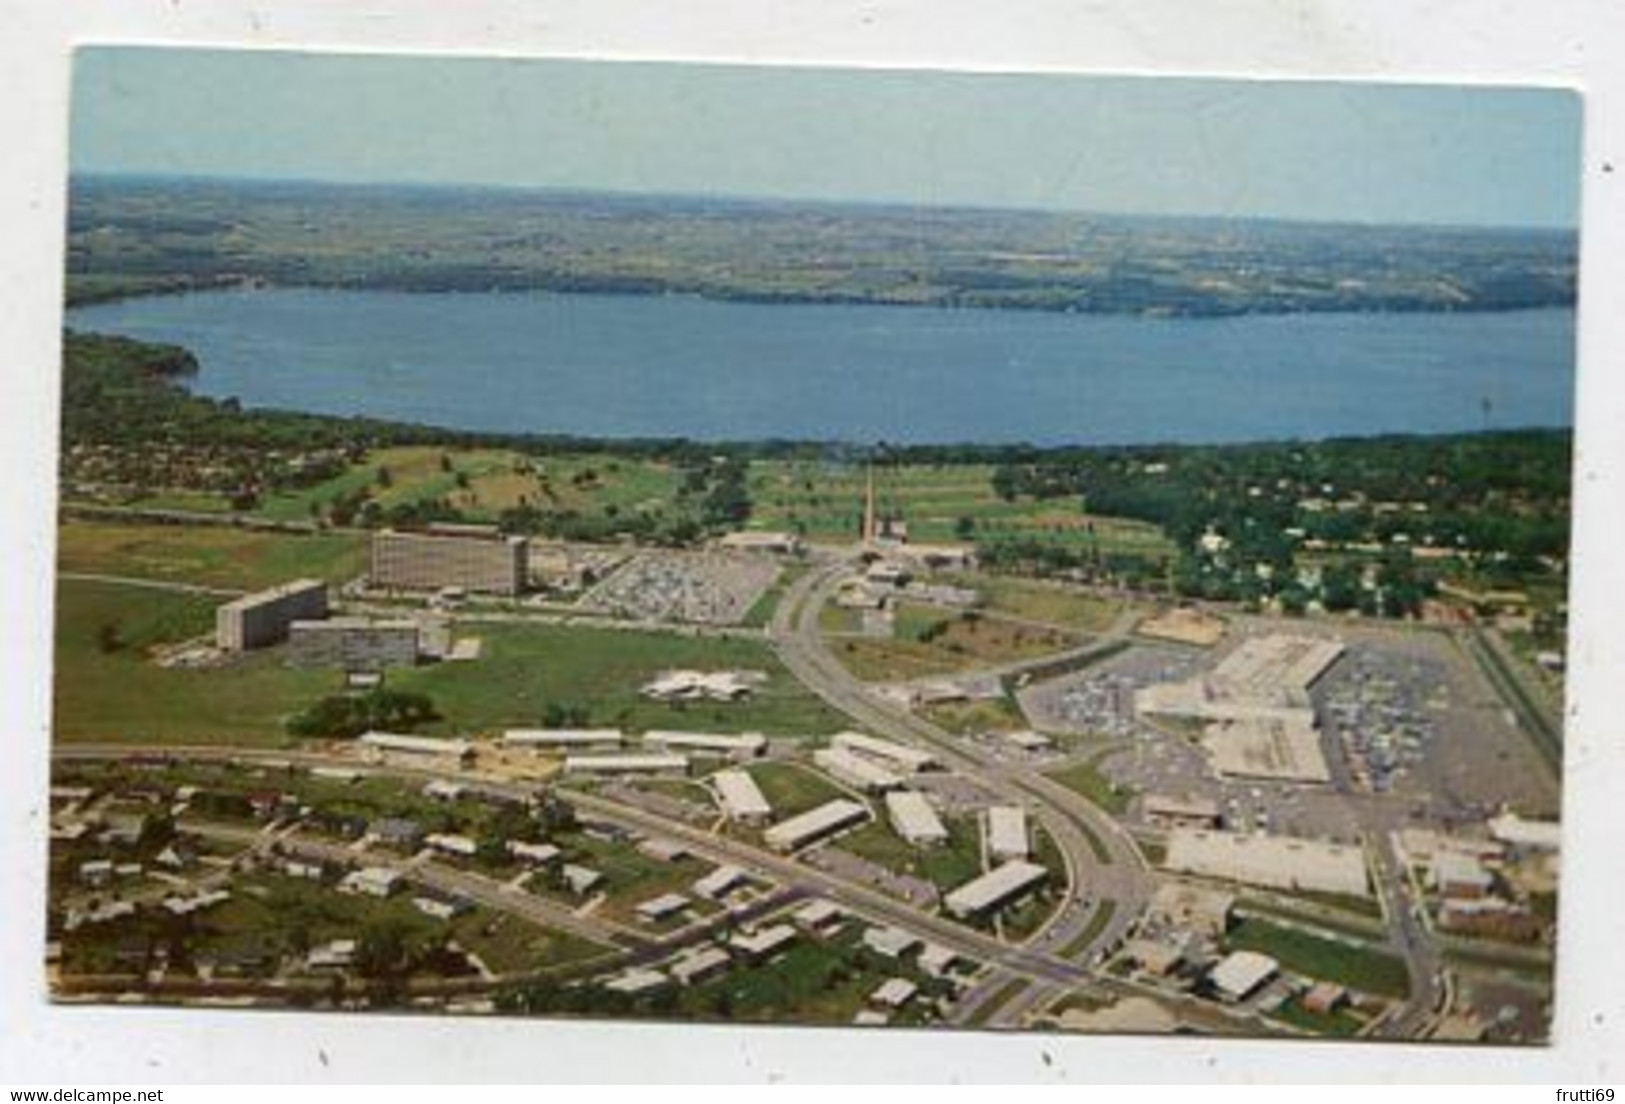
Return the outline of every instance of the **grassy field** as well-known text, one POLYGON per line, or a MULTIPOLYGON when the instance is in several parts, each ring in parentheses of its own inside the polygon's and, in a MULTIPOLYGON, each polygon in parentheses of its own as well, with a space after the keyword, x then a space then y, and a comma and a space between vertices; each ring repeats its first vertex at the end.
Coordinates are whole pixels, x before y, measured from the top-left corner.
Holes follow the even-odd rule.
MULTIPOLYGON (((483 629, 484 656, 476 662, 425 666, 391 673, 390 685, 429 693, 443 717, 431 731, 469 733, 537 723, 547 705, 554 702, 586 708, 593 723, 634 729, 665 728, 805 734, 831 733, 842 727, 843 720, 786 674, 766 645, 757 642, 570 627, 501 625, 483 629), (672 705, 652 702, 637 695, 640 684, 669 667, 738 668, 767 671, 768 683, 744 703, 672 705)), ((278 744, 284 741, 285 719, 342 686, 339 672, 287 668, 280 647, 253 653, 227 667, 209 670, 163 669, 151 662, 146 649, 211 632, 215 600, 115 584, 68 580, 58 587, 56 732, 61 739, 202 743, 278 744)))
POLYGON ((1116 749, 1112 749, 1095 755, 1087 761, 1049 772, 1049 777, 1078 793, 1107 812, 1117 815, 1125 813, 1135 794, 1131 788, 1114 783, 1099 769, 1099 762, 1116 749))
POLYGON ((953 612, 913 603, 901 603, 896 615, 893 639, 845 639, 834 642, 831 650, 856 677, 868 681, 902 680, 998 664, 1040 656, 1076 645, 1078 636, 1058 630, 1029 626, 973 611, 953 612))
POLYGON ((972 879, 982 872, 979 830, 973 817, 944 817, 950 838, 946 844, 930 848, 915 847, 898 836, 883 817, 841 837, 840 847, 898 873, 913 875, 930 882, 944 893, 972 879))
POLYGON ((810 768, 792 763, 765 762, 750 766, 747 770, 773 809, 775 819, 782 819, 809 810, 834 799, 848 796, 845 792, 820 774, 810 768))
POLYGON ((831 733, 843 727, 842 718, 792 679, 765 644, 752 640, 689 637, 670 634, 579 627, 496 625, 477 628, 484 642, 482 658, 474 662, 422 667, 390 676, 392 685, 429 693, 446 719, 439 727, 448 731, 484 731, 535 724, 550 703, 585 708, 591 724, 637 730, 660 728, 729 732, 752 731, 791 735, 831 733), (639 696, 638 687, 666 668, 747 669, 768 673, 767 683, 743 703, 656 703, 639 696))
MULTIPOLYGON (((990 542, 1032 540, 1077 545, 1093 542, 1104 552, 1137 552, 1156 555, 1172 553, 1172 547, 1153 526, 1086 515, 1077 500, 1005 502, 993 492, 991 467, 984 465, 910 465, 875 470, 876 495, 883 512, 899 515, 907 522, 911 542, 990 542)), ((814 540, 854 539, 860 530, 868 474, 862 466, 804 461, 759 461, 751 465, 749 489, 753 505, 751 525, 765 530, 798 530, 814 540)))
POLYGON ((1067 585, 1000 575, 950 577, 949 582, 977 590, 982 597, 982 607, 985 611, 1087 633, 1101 632, 1108 628, 1121 610, 1121 604, 1067 585))
POLYGON ((304 536, 243 530, 220 526, 170 526, 70 521, 58 526, 58 567, 62 572, 104 574, 227 588, 255 589, 306 576, 337 582, 350 579, 366 569, 366 544, 364 535, 347 533, 304 536))
POLYGON ((1025 719, 1014 701, 1006 697, 965 702, 954 702, 931 705, 923 709, 923 715, 933 723, 955 734, 974 734, 1015 731, 1027 727, 1025 719))
POLYGON ((339 689, 340 675, 327 671, 297 671, 284 667, 275 653, 262 653, 223 670, 163 669, 150 662, 146 649, 212 631, 214 600, 113 584, 65 581, 58 586, 55 655, 55 732, 57 739, 147 742, 274 744, 284 742, 283 720, 316 698, 339 689), (109 651, 103 644, 110 625, 119 645, 109 651))
POLYGON ((314 486, 269 497, 253 513, 282 520, 305 520, 337 499, 362 490, 381 508, 441 499, 472 520, 494 521, 504 510, 526 504, 548 511, 574 511, 586 515, 667 508, 673 504, 680 477, 668 464, 598 455, 570 455, 534 458, 508 450, 402 446, 375 450, 340 475, 314 486))
POLYGON ((1330 940, 1255 918, 1241 920, 1226 937, 1231 948, 1254 950, 1276 958, 1284 969, 1381 996, 1403 998, 1409 993, 1409 977, 1403 960, 1389 953, 1330 940))

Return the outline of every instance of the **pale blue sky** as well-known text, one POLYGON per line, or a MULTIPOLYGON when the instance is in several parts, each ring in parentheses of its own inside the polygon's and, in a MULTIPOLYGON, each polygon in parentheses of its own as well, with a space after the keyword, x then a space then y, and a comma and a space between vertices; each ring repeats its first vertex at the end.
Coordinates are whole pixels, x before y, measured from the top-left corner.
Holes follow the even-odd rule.
POLYGON ((1181 214, 1365 221, 1573 227, 1577 219, 1581 116, 1579 96, 1558 90, 970 74, 92 47, 77 53, 71 160, 74 171, 270 177, 349 181, 442 182, 1181 214))

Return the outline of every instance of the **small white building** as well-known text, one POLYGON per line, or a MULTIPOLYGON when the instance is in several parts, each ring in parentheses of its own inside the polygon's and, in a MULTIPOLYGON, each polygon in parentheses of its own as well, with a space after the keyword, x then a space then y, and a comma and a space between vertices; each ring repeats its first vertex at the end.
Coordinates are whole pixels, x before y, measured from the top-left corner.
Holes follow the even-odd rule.
POLYGON ((916 984, 904 978, 893 977, 886 980, 870 994, 869 1001, 884 1008, 899 1009, 912 1000, 919 990, 916 984))
POLYGON ((868 807, 862 803, 845 799, 836 799, 768 828, 763 834, 764 842, 775 851, 788 853, 833 835, 868 819, 870 813, 868 807))
POLYGON ((733 822, 745 824, 764 823, 772 818, 772 808, 756 782, 747 771, 731 768, 716 772, 711 778, 724 814, 733 822))
POLYGON ((365 733, 358 740, 362 746, 378 754, 418 758, 445 759, 462 763, 473 759, 474 753, 473 745, 464 740, 397 734, 373 731, 365 733))
POLYGON ((634 967, 625 971, 604 983, 604 988, 611 991, 631 995, 647 992, 670 983, 671 979, 664 973, 658 970, 634 967))
POLYGON ((917 847, 940 846, 949 840, 948 830, 934 808, 922 793, 910 790, 898 790, 885 794, 885 804, 890 822, 897 835, 910 844, 917 847))
POLYGON ((543 865, 557 859, 561 854, 561 850, 556 845, 516 840, 508 840, 505 846, 509 855, 515 859, 537 865, 543 865))
POLYGON ((881 760, 891 769, 905 773, 918 773, 938 766, 938 759, 933 753, 914 746, 855 732, 841 732, 832 737, 831 746, 859 755, 881 760))
POLYGON ((635 910, 639 917, 648 922, 659 922, 683 912, 691 905, 687 896, 677 893, 667 893, 642 902, 636 906, 635 910))
POLYGON ((623 733, 618 729, 605 728, 599 729, 562 728, 558 729, 511 729, 504 732, 500 741, 507 747, 536 750, 545 750, 579 748, 596 748, 603 749, 619 747, 623 741, 623 733))
POLYGON ((671 976, 683 985, 690 985, 727 969, 731 961, 730 957, 723 949, 713 946, 702 946, 690 949, 672 963, 669 968, 671 976))
POLYGON ((921 944, 922 940, 914 934, 904 929, 889 926, 869 927, 863 934, 862 941, 865 946, 885 958, 894 960, 899 959, 921 944))
POLYGON ((1244 950, 1231 953, 1210 970, 1208 979, 1221 999, 1232 1002, 1244 1000, 1277 975, 1279 965, 1275 959, 1257 952, 1244 950))
POLYGON ((728 734, 651 730, 642 737, 645 745, 670 751, 727 757, 734 760, 743 760, 760 756, 766 750, 766 737, 759 733, 728 734))
POLYGON ((789 924, 781 923, 753 931, 736 933, 728 941, 728 948, 742 957, 754 962, 764 962, 781 953, 797 938, 797 931, 789 924))
POLYGON ((986 822, 988 851, 991 858, 996 861, 1028 858, 1031 853, 1026 810, 1019 806, 992 806, 987 811, 986 822))
POLYGON ((809 902, 796 911, 792 918, 797 925, 807 931, 820 936, 830 935, 844 923, 845 915, 844 911, 832 901, 820 898, 809 902))
POLYGON ((478 846, 475 840, 463 835, 444 833, 434 833, 426 836, 424 842, 430 848, 442 854, 462 858, 472 858, 477 852, 478 846))
POLYGON ((856 789, 872 793, 880 793, 901 787, 904 782, 900 776, 873 761, 838 747, 814 750, 813 756, 814 764, 841 782, 856 789))
POLYGON ((564 758, 563 771, 567 774, 686 774, 689 760, 684 755, 663 753, 630 754, 568 755, 564 758))
POLYGON ((354 965, 358 947, 357 939, 336 939, 311 949, 307 954, 305 968, 310 971, 325 970, 344 970, 354 965))
POLYGON ((353 871, 345 875, 338 884, 338 891, 351 894, 384 898, 391 896, 402 882, 402 875, 396 870, 385 867, 365 867, 353 871))
POLYGON ((956 888, 944 897, 944 906, 951 915, 963 919, 988 913, 1003 908, 1038 888, 1048 878, 1048 872, 1043 866, 1016 858, 956 888))
POLYGON ((603 880, 603 873, 578 864, 566 863, 561 868, 561 875, 568 889, 578 896, 588 893, 603 880))
POLYGON ((746 873, 738 866, 726 864, 718 867, 694 883, 692 889, 698 896, 710 900, 716 900, 725 896, 746 882, 746 873))

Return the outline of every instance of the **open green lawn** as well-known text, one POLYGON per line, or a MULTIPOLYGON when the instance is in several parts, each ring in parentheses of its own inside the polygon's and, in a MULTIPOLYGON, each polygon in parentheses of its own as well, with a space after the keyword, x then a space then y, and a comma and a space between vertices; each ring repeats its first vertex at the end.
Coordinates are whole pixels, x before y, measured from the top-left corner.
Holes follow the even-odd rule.
POLYGON ((422 667, 390 675, 392 686, 428 692, 446 719, 440 726, 445 731, 474 732, 536 724, 549 703, 584 708, 592 725, 639 730, 658 728, 729 732, 754 731, 790 735, 830 733, 843 727, 843 719, 791 678, 765 643, 752 640, 566 626, 504 624, 471 626, 466 631, 484 639, 483 653, 478 661, 422 667), (668 668, 743 669, 766 672, 769 680, 745 702, 662 704, 639 696, 639 687, 668 668))
POLYGON ((838 844, 840 848, 870 860, 895 872, 913 875, 928 881, 945 893, 982 873, 979 829, 974 817, 943 817, 950 837, 945 845, 927 848, 915 847, 898 836, 883 817, 843 836, 838 844))
POLYGON ((352 533, 329 533, 309 536, 251 531, 222 526, 181 526, 65 521, 58 528, 58 568, 64 572, 123 576, 228 588, 258 589, 300 577, 314 577, 336 582, 348 580, 366 570, 366 536, 352 533))
MULTIPOLYGON (((841 729, 843 719, 795 682, 762 642, 572 627, 502 625, 480 627, 486 645, 480 661, 426 666, 390 673, 390 686, 428 692, 443 717, 430 730, 448 733, 482 732, 537 723, 549 703, 581 706, 598 725, 815 735, 841 729), (769 681, 746 703, 663 705, 639 697, 638 686, 669 667, 737 668, 767 671, 769 681)), ((280 646, 253 653, 227 666, 208 670, 162 669, 150 661, 147 648, 210 633, 216 600, 121 585, 69 580, 59 586, 55 731, 62 739, 155 742, 274 744, 283 743, 285 719, 342 686, 340 672, 286 668, 280 646), (110 633, 117 639, 114 650, 104 647, 110 633)))
MULTIPOLYGON (((993 492, 992 467, 985 465, 920 465, 876 468, 875 491, 882 512, 899 516, 907 523, 911 542, 991 542, 1027 540, 1098 546, 1102 552, 1131 552, 1170 555, 1173 546, 1154 527, 1141 523, 1087 515, 1076 498, 1044 502, 1028 499, 1005 502, 993 492)), ((751 526, 762 529, 799 531, 812 538, 827 540, 854 539, 860 530, 867 483, 867 470, 861 465, 800 461, 755 461, 750 468, 751 526)))
POLYGON ((894 639, 844 639, 832 642, 832 651, 855 676, 866 681, 904 680, 1037 657, 1076 645, 1081 638, 1068 632, 1026 625, 973 611, 949 611, 912 603, 902 603, 897 610, 894 639))
POLYGON ((1240 921, 1226 936, 1230 948, 1254 950, 1276 958, 1284 969, 1377 995, 1402 998, 1409 993, 1409 977, 1403 960, 1387 952, 1331 940, 1255 918, 1247 918, 1240 921))
POLYGON ((1135 794, 1133 789, 1113 782, 1101 771, 1099 764, 1106 756, 1112 754, 1115 749, 1109 749, 1083 762, 1073 764, 1048 773, 1050 777, 1078 793, 1107 812, 1117 815, 1125 813, 1135 794))
POLYGON ((746 768, 774 811, 774 818, 778 820, 809 810, 832 800, 848 796, 845 791, 809 767, 787 762, 761 762, 746 768))
POLYGON ((57 592, 54 731, 58 739, 145 742, 272 744, 284 742, 284 719, 319 696, 337 691, 342 678, 333 671, 295 671, 284 666, 274 650, 219 670, 162 669, 149 660, 146 649, 212 632, 215 600, 113 584, 63 580, 57 592), (120 644, 115 650, 103 649, 109 625, 120 644))
POLYGON ((977 590, 982 596, 982 608, 991 613, 1008 615, 1014 618, 1039 622, 1081 632, 1100 632, 1109 627, 1121 609, 1122 604, 1064 584, 999 575, 952 576, 948 581, 977 590))
POLYGON ((323 511, 336 499, 363 490, 381 508, 442 499, 473 521, 494 521, 506 509, 529 504, 545 511, 573 511, 584 514, 673 509, 681 477, 668 463, 600 455, 527 456, 511 450, 400 446, 374 450, 346 471, 317 485, 270 496, 253 512, 280 520, 304 520, 312 516, 312 507, 323 511))

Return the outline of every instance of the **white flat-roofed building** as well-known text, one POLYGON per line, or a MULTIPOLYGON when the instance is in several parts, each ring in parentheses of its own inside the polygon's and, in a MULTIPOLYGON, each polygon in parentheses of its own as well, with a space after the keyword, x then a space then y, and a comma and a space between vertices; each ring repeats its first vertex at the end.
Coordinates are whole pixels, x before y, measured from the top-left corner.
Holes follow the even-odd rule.
POLYGON ((682 912, 690 906, 690 900, 680 893, 667 893, 642 902, 635 907, 635 912, 646 921, 657 922, 682 912))
POLYGON ((772 808, 753 777, 742 769, 725 769, 715 773, 711 778, 723 811, 729 820, 745 824, 762 823, 772 819, 772 808))
POLYGON ((767 740, 761 733, 721 734, 657 730, 644 733, 643 740, 645 745, 680 751, 724 756, 734 759, 746 759, 760 756, 766 748, 767 740))
POLYGON ((844 910, 830 900, 820 898, 809 902, 796 911, 792 918, 797 925, 815 934, 826 935, 834 931, 844 922, 845 916, 844 910))
POLYGON ((815 765, 842 783, 867 792, 879 793, 902 786, 903 781, 900 776, 868 759, 852 753, 843 748, 834 747, 815 750, 813 756, 815 765))
POLYGON ((566 774, 631 774, 686 773, 688 768, 688 757, 679 754, 657 753, 629 754, 567 755, 564 761, 563 768, 566 774))
POLYGON ((726 969, 731 961, 730 956, 721 948, 713 946, 701 946, 690 950, 672 962, 669 968, 671 976, 684 985, 693 984, 726 969))
POLYGON ((727 942, 729 949, 751 961, 763 962, 784 951, 798 936, 796 929, 787 923, 779 923, 749 932, 739 932, 730 937, 727 942))
POLYGON ((895 960, 901 958, 922 943, 920 937, 904 929, 889 926, 870 927, 863 932, 862 941, 866 947, 885 958, 895 960))
POLYGON ((773 531, 756 531, 744 530, 727 534, 718 539, 719 546, 730 550, 786 555, 798 554, 802 546, 800 537, 792 533, 773 531))
POLYGON ((949 914, 962 919, 984 914, 1006 906, 1033 891, 1047 879, 1049 873, 1043 866, 1016 858, 1005 863, 950 892, 943 900, 949 914))
POLYGON ((440 779, 434 779, 427 783, 422 790, 424 796, 437 800, 450 802, 455 801, 462 797, 466 789, 462 784, 440 779))
POLYGON ((557 846, 545 843, 535 843, 517 840, 509 840, 506 844, 506 849, 509 855, 516 859, 538 865, 543 865, 556 859, 563 853, 557 846))
POLYGON ((831 746, 853 753, 883 760, 893 769, 907 773, 916 773, 934 768, 939 762, 933 753, 920 748, 855 732, 841 732, 832 737, 831 746))
POLYGON ((312 579, 301 579, 246 595, 218 607, 216 611, 216 644, 221 651, 236 653, 271 645, 287 638, 290 626, 296 621, 321 619, 328 615, 327 583, 312 579))
POLYGON ((424 843, 433 850, 449 855, 466 858, 474 856, 479 848, 475 840, 463 835, 443 833, 436 833, 425 836, 424 843))
POLYGON ((886 980, 869 995, 869 1001, 880 1006, 895 1009, 900 1008, 912 1000, 919 988, 909 979, 893 977, 886 980))
POLYGON ((621 746, 624 738, 622 730, 609 728, 597 729, 570 728, 566 729, 509 729, 502 735, 501 740, 505 746, 540 749, 592 747, 590 748, 612 748, 621 746))
POLYGON ((698 896, 711 900, 718 900, 743 884, 747 879, 744 870, 737 866, 726 864, 718 867, 693 883, 692 889, 698 896))
POLYGON ((937 846, 947 842, 949 834, 939 815, 922 793, 910 790, 898 790, 885 794, 885 802, 889 820, 896 834, 913 846, 937 846))
POLYGON ((799 815, 774 825, 766 830, 763 837, 769 847, 780 852, 791 852, 865 821, 870 815, 868 807, 860 802, 844 799, 835 799, 799 815))
POLYGON ((1329 783, 1331 775, 1321 744, 1312 709, 1302 709, 1284 715, 1209 722, 1205 727, 1201 743, 1214 770, 1221 778, 1263 779, 1318 784, 1329 783))
POLYGON ((1279 965, 1275 959, 1254 951, 1241 950, 1231 953, 1209 971, 1208 979, 1222 1000, 1234 1002, 1244 1000, 1278 974, 1279 965))
POLYGON ((472 907, 464 900, 449 900, 425 895, 414 897, 412 901, 413 906, 420 912, 431 917, 448 922, 472 907))
POLYGON ((383 898, 391 896, 402 881, 402 875, 394 869, 383 867, 365 867, 346 874, 337 886, 340 892, 383 898))
POLYGON ((918 957, 918 965, 922 972, 932 977, 940 978, 948 974, 959 961, 959 955, 951 949, 940 944, 927 942, 922 948, 918 957))
POLYGON ((1526 850, 1558 851, 1561 846, 1561 831, 1558 822, 1524 819, 1513 813, 1505 813, 1489 820, 1489 828, 1492 838, 1514 848, 1526 850))
POLYGON ((989 854, 996 861, 1029 858, 1031 851, 1026 810, 1019 806, 993 806, 988 808, 986 816, 987 842, 989 854))
POLYGON ((1147 793, 1142 804, 1142 812, 1146 820, 1155 827, 1172 827, 1219 828, 1221 812, 1218 803, 1210 799, 1177 797, 1147 793))
POLYGON ((1171 871, 1286 890, 1299 890, 1365 897, 1371 893, 1363 849, 1357 846, 1303 838, 1177 828, 1169 833, 1164 867, 1171 871))
POLYGON ((1028 729, 999 733, 1000 738, 1017 749, 1028 752, 1038 752, 1050 749, 1053 745, 1053 738, 1033 730, 1028 729))
POLYGON ((393 755, 431 757, 460 760, 472 758, 474 751, 473 744, 463 740, 378 732, 366 732, 358 739, 361 745, 377 753, 393 755))
POLYGON ((1153 895, 1148 913, 1153 921, 1191 931, 1198 935, 1217 938, 1227 931, 1235 903, 1235 895, 1217 889, 1180 882, 1168 882, 1159 886, 1153 895))
POLYGON ((578 864, 566 863, 559 870, 568 889, 578 896, 588 893, 602 881, 604 876, 601 872, 578 864))
POLYGON ((1442 896, 1456 898, 1476 898, 1488 895, 1493 885, 1493 876, 1474 856, 1447 851, 1443 851, 1434 856, 1430 869, 1430 879, 1433 886, 1442 896))

